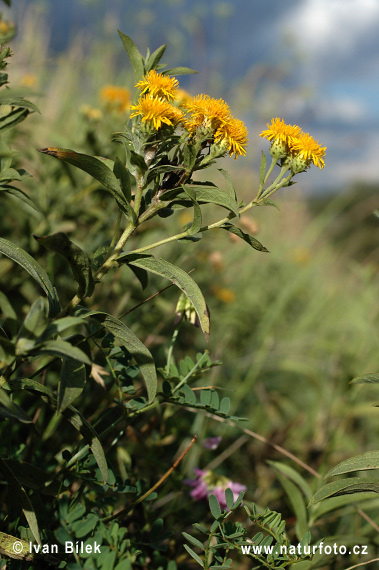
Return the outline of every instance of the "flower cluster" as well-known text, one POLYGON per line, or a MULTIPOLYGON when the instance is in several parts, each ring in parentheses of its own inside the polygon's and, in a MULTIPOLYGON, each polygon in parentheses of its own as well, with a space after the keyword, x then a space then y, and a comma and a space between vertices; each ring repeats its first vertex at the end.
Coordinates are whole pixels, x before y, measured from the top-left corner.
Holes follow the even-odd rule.
POLYGON ((213 152, 212 157, 223 156, 228 152, 236 158, 240 155, 245 155, 248 141, 248 132, 243 122, 233 117, 229 107, 221 98, 217 100, 203 94, 192 97, 178 87, 178 79, 150 70, 136 86, 140 89, 141 94, 137 104, 131 106, 132 113, 130 118, 139 117, 149 135, 165 126, 176 128, 180 123, 192 139, 199 137, 205 142, 209 142, 213 152))
POLYGON ((221 508, 226 509, 225 489, 230 488, 233 493, 234 500, 237 500, 238 496, 241 491, 246 491, 246 486, 244 485, 230 480, 225 477, 217 475, 211 471, 207 471, 195 468, 196 479, 190 480, 185 480, 185 483, 193 488, 189 495, 196 501, 208 498, 210 494, 214 494, 220 503, 221 508))
POLYGON ((324 159, 326 148, 321 146, 309 133, 303 133, 299 126, 286 124, 283 119, 275 118, 267 126, 267 130, 262 131, 261 136, 271 141, 270 155, 274 158, 283 160, 288 166, 294 174, 303 171, 313 163, 321 169, 325 166, 324 159))

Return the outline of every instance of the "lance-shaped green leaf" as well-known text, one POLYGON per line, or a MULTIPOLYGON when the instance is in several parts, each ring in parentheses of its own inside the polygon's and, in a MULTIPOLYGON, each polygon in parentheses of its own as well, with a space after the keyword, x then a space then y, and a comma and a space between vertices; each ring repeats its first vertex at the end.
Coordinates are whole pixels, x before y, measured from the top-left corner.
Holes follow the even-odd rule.
POLYGON ((363 492, 370 492, 379 493, 379 479, 371 479, 354 477, 356 478, 348 478, 330 483, 324 486, 315 493, 310 502, 309 505, 314 504, 326 498, 349 494, 353 494, 363 492))
POLYGON ((69 149, 50 147, 39 150, 44 153, 64 161, 90 174, 97 180, 113 195, 122 211, 131 218, 135 220, 135 215, 133 210, 128 202, 121 189, 119 180, 105 162, 95 157, 73 151, 69 149))
POLYGON ((379 469, 379 451, 370 451, 361 455, 355 456, 347 459, 343 461, 329 471, 325 476, 325 478, 352 472, 356 471, 371 470, 379 469))
MULTIPOLYGON (((89 423, 80 413, 77 409, 71 405, 62 411, 62 414, 80 433, 89 446, 93 454, 98 465, 104 482, 108 480, 108 468, 103 449, 97 434, 94 428, 89 423)), ((10 380, 4 385, 12 391, 19 390, 28 390, 33 392, 40 393, 43 400, 55 408, 57 404, 56 397, 51 389, 34 380, 23 379, 10 380)))
POLYGON ((63 358, 71 358, 85 364, 91 365, 91 362, 89 358, 82 350, 77 347, 70 344, 69 342, 58 339, 56 340, 49 340, 40 344, 36 347, 38 354, 47 354, 57 356, 63 358))
POLYGON ((150 352, 140 340, 123 322, 116 318, 103 312, 91 311, 84 316, 92 316, 99 320, 106 329, 113 334, 118 341, 132 354, 140 369, 146 386, 149 402, 152 402, 156 394, 157 386, 157 381, 156 370, 153 358, 150 352))
POLYGON ((27 315, 18 333, 16 348, 16 354, 20 355, 26 353, 34 348, 37 343, 39 338, 46 329, 48 322, 45 301, 40 297, 34 302, 27 315))
POLYGON ((19 107, 15 108, 6 115, 0 117, 0 131, 3 132, 9 129, 15 127, 19 123, 23 121, 28 115, 30 111, 26 109, 19 107))
POLYGON ((187 67, 182 66, 178 66, 176 67, 170 68, 162 71, 163 76, 164 75, 179 75, 192 74, 196 74, 199 72, 197 71, 187 67))
MULTIPOLYGON (((28 561, 33 561, 34 555, 30 553, 30 543, 17 537, 1 532, 0 533, 0 554, 4 555, 10 558, 28 561), (20 550, 19 554, 15 553, 20 550)), ((6 2, 8 5, 10 3, 6 2)))
POLYGON ((148 59, 145 64, 145 66, 146 72, 156 69, 167 47, 166 45, 162 45, 153 52, 148 59))
POLYGON ((202 216, 201 209, 196 199, 196 195, 194 191, 188 187, 184 187, 186 193, 190 199, 193 205, 194 209, 194 216, 193 221, 191 225, 187 230, 189 236, 190 236, 199 232, 202 226, 202 216))
POLYGON ((23 423, 32 423, 32 421, 22 408, 12 401, 6 392, 0 387, 0 418, 12 418, 17 420, 23 423))
POLYGON ((357 377, 352 380, 351 379, 351 383, 379 383, 379 372, 375 373, 371 373, 357 377))
POLYGON ((228 192, 231 198, 236 201, 237 199, 237 195, 232 182, 231 178, 229 174, 226 170, 222 169, 218 169, 219 171, 224 177, 227 183, 228 192))
POLYGON ((213 203, 222 207, 228 210, 237 216, 239 216, 238 204, 230 195, 221 190, 216 187, 191 184, 183 186, 184 192, 177 191, 177 189, 168 191, 161 195, 161 200, 169 203, 182 202, 188 202, 188 196, 185 190, 192 190, 195 194, 195 198, 198 203, 213 203))
POLYGON ((138 82, 143 77, 144 73, 144 69, 143 58, 137 47, 131 39, 131 38, 124 34, 120 31, 118 31, 119 34, 125 49, 127 53, 134 73, 135 79, 138 82))
POLYGON ((228 222, 219 227, 241 238, 252 247, 256 250, 263 252, 268 252, 267 248, 266 248, 255 238, 248 234, 244 232, 239 228, 228 222))
POLYGON ((86 380, 86 370, 84 364, 70 358, 65 358, 62 365, 58 391, 57 413, 61 413, 80 395, 84 388, 86 380))
POLYGON ((0 187, 0 192, 4 192, 3 193, 14 197, 21 200, 22 201, 35 211, 39 213, 39 210, 33 202, 27 195, 27 194, 20 189, 15 187, 11 185, 2 183, 0 187))
POLYGON ((48 249, 62 255, 66 260, 70 266, 75 279, 79 286, 78 292, 78 296, 83 299, 92 295, 94 290, 94 281, 92 273, 91 264, 88 255, 79 247, 70 240, 67 235, 62 232, 58 232, 49 236, 32 236, 41 244, 48 249))
POLYGON ((120 181, 121 190, 126 198, 128 203, 130 203, 131 197, 131 183, 130 176, 129 172, 125 166, 117 156, 113 168, 113 172, 118 180, 120 181))
POLYGON ((24 489, 15 476, 6 461, 0 458, 0 468, 14 495, 19 503, 33 535, 38 544, 41 544, 41 540, 39 530, 37 519, 34 509, 24 489))
POLYGON ((194 307, 199 319, 200 325, 207 340, 209 339, 210 323, 209 312, 202 293, 200 289, 193 279, 183 270, 163 259, 156 259, 153 257, 142 257, 132 261, 126 256, 121 255, 117 260, 119 262, 125 259, 130 265, 134 265, 160 276, 170 280, 182 290, 191 302, 194 307))
POLYGON ((48 484, 52 477, 52 473, 50 473, 41 468, 24 461, 20 461, 13 459, 3 459, 3 460, 11 470, 21 485, 33 489, 38 490, 43 493, 54 496, 58 495, 61 491, 61 483, 56 480, 48 484))
POLYGON ((60 303, 56 291, 51 282, 47 274, 41 266, 26 252, 21 248, 6 239, 0 238, 0 252, 14 261, 24 268, 35 280, 42 288, 48 296, 50 312, 49 312, 52 317, 56 315, 60 310, 60 303))

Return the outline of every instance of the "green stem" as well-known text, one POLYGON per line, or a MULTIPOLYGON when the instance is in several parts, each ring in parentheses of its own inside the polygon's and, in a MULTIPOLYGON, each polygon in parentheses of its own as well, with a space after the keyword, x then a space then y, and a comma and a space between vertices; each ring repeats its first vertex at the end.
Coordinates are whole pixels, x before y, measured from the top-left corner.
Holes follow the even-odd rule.
POLYGON ((175 387, 172 391, 173 394, 179 390, 183 384, 186 384, 188 380, 191 376, 202 363, 206 357, 206 353, 204 353, 202 357, 198 360, 194 366, 182 380, 175 387))
POLYGON ((166 368, 166 374, 169 374, 170 372, 172 356, 173 351, 177 338, 179 332, 179 328, 180 322, 179 322, 173 333, 170 344, 167 357, 166 368))

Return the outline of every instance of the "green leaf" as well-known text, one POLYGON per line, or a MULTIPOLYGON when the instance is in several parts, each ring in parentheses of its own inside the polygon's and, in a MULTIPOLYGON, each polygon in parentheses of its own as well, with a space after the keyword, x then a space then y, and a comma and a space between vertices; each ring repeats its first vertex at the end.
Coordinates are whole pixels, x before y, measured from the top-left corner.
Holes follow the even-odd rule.
POLYGON ((276 471, 281 473, 287 477, 295 483, 302 491, 309 501, 312 495, 312 491, 309 485, 299 473, 294 469, 288 465, 281 462, 268 460, 267 461, 276 471))
POLYGON ((155 397, 157 388, 157 381, 156 370, 153 358, 150 352, 140 340, 123 322, 116 318, 103 312, 91 311, 84 316, 89 316, 97 318, 107 330, 112 333, 115 337, 134 357, 140 369, 145 382, 148 395, 148 400, 150 404, 155 397))
POLYGON ((25 99, 21 96, 16 94, 20 92, 8 87, 8 89, 0 94, 0 105, 8 105, 14 107, 22 108, 24 109, 28 109, 32 111, 40 113, 38 107, 32 102, 25 99))
POLYGON ((271 199, 267 198, 266 198, 261 202, 265 205, 274 207, 279 210, 280 210, 278 203, 271 199))
POLYGON ((230 223, 226 223, 219 227, 225 230, 235 235, 236 235, 242 239, 252 247, 258 251, 264 252, 268 252, 268 250, 256 239, 250 235, 245 233, 239 228, 230 223))
POLYGON ((262 151, 261 159, 260 164, 260 185, 263 189, 265 175, 267 163, 267 158, 264 152, 262 151))
POLYGON ((217 520, 218 520, 222 513, 222 511, 219 502, 217 498, 214 494, 210 494, 209 497, 209 505, 212 516, 217 520))
POLYGON ((325 476, 325 478, 352 472, 357 471, 370 470, 379 469, 379 451, 371 451, 360 455, 349 458, 343 461, 329 471, 325 476))
POLYGON ((95 157, 73 151, 74 150, 52 147, 48 147, 40 150, 41 153, 47 154, 74 166, 86 172, 92 176, 97 180, 113 195, 122 211, 135 221, 135 216, 134 212, 123 193, 121 189, 120 182, 110 168, 101 160, 95 157))
POLYGON ((166 50, 167 46, 166 45, 162 45, 153 52, 146 63, 146 72, 150 71, 151 70, 155 70, 161 59, 166 50))
POLYGON ((237 201, 237 195, 232 182, 231 178, 229 174, 226 170, 222 169, 218 169, 221 174, 223 175, 226 180, 228 189, 228 192, 231 198, 235 201, 237 201))
MULTIPOLYGON (((99 467, 104 483, 108 480, 108 468, 104 452, 97 434, 94 429, 80 413, 77 409, 71 405, 62 411, 62 415, 72 424, 74 428, 78 430, 90 448, 99 467)), ((20 390, 27 390, 42 394, 42 399, 55 407, 57 404, 56 397, 51 389, 34 380, 24 379, 20 379, 14 380, 9 380, 6 385, 11 391, 20 390)))
POLYGON ((185 532, 182 532, 182 534, 186 539, 187 540, 195 546, 202 550, 205 550, 204 547, 203 543, 197 539, 193 537, 189 534, 185 532))
POLYGON ((4 132, 9 129, 13 128, 27 117, 29 113, 28 109, 17 107, 11 111, 6 115, 0 117, 0 132, 4 132))
POLYGON ((230 510, 232 510, 234 505, 234 496, 233 492, 230 488, 226 488, 225 491, 225 497, 227 508, 230 510))
POLYGON ((78 295, 82 300, 86 297, 90 297, 93 293, 95 285, 90 262, 88 255, 79 247, 70 240, 67 235, 62 232, 58 232, 49 236, 33 236, 36 240, 49 250, 54 251, 64 257, 70 266, 75 279, 79 286, 78 291, 78 295))
POLYGON ((16 354, 18 355, 26 353, 34 348, 39 338, 45 330, 48 324, 47 313, 44 299, 40 297, 34 302, 27 315, 18 333, 18 337, 16 345, 16 354))
POLYGON ((33 535, 37 543, 41 545, 41 541, 37 519, 34 509, 24 489, 15 476, 6 461, 0 458, 0 468, 8 483, 14 495, 19 503, 33 535))
POLYGON ((60 303, 56 291, 51 282, 47 274, 41 266, 26 252, 22 249, 6 239, 0 238, 0 252, 16 262, 28 272, 42 288, 48 296, 50 310, 48 315, 54 317, 60 310, 60 303))
POLYGON ((303 496, 296 485, 277 471, 277 476, 282 485, 285 490, 288 497, 290 501, 296 517, 296 534, 299 541, 309 529, 308 525, 306 507, 303 496))
POLYGON ((0 186, 0 192, 4 192, 4 193, 19 199, 25 203, 36 212, 40 212, 40 211, 33 202, 27 195, 27 194, 20 189, 8 184, 0 186))
POLYGON ((200 230, 202 226, 202 216, 201 209, 196 199, 194 192, 193 192, 188 189, 184 189, 189 197, 190 198, 194 208, 194 216, 193 221, 191 225, 187 231, 189 235, 197 234, 200 230))
POLYGON ((47 472, 43 469, 24 461, 19 461, 12 459, 3 459, 3 460, 11 470, 21 485, 42 492, 42 493, 54 496, 58 495, 61 491, 61 482, 55 480, 53 483, 49 484, 52 474, 47 472))
POLYGON ((68 317, 64 317, 56 320, 49 324, 41 336, 41 340, 46 340, 54 336, 59 335, 66 330, 75 327, 83 325, 86 322, 84 318, 70 316, 68 317))
POLYGON ((17 316, 11 304, 5 294, 0 290, 0 309, 3 317, 2 320, 2 324, 6 323, 13 337, 16 333, 17 329, 17 316))
MULTIPOLYGON (((222 207, 223 207, 233 213, 238 217, 239 215, 238 204, 230 195, 215 187, 209 186, 203 186, 192 184, 183 186, 183 190, 193 190, 195 193, 195 198, 198 203, 213 203, 222 207)), ((175 197, 175 201, 188 200, 185 193, 182 193, 175 197)), ((160 199, 165 200, 165 196, 163 193, 160 199)))
POLYGON ((33 423, 32 421, 22 408, 13 402, 3 388, 0 388, 0 418, 12 418, 17 420, 23 423, 33 423))
POLYGON ((364 375, 357 377, 352 380, 351 379, 351 383, 379 383, 379 372, 375 373, 372 373, 364 375))
POLYGON ((190 555, 200 566, 204 568, 204 563, 200 557, 187 545, 185 543, 183 546, 190 555))
POLYGON ((364 492, 348 495, 343 495, 335 497, 328 498, 318 503, 314 506, 312 506, 312 513, 311 517, 313 521, 319 520, 322 517, 327 513, 332 511, 346 506, 353 505, 354 507, 358 504, 364 508, 362 503, 365 501, 370 501, 372 504, 373 498, 371 492, 364 492))
POLYGON ((118 180, 120 181, 120 186, 123 193, 128 203, 130 203, 131 197, 131 183, 130 176, 129 172, 125 166, 117 156, 114 163, 113 172, 118 180))
POLYGON ((348 478, 330 483, 325 485, 315 493, 310 502, 309 505, 314 504, 326 498, 340 496, 338 495, 352 494, 369 491, 372 492, 379 493, 379 479, 371 479, 354 477, 356 478, 348 478))
MULTIPOLYGON (((129 261, 130 265, 134 265, 160 276, 167 278, 181 289, 192 303, 198 316, 201 327, 207 340, 209 339, 210 324, 209 313, 204 298, 200 289, 191 277, 183 270, 175 266, 163 259, 156 259, 152 257, 137 259, 138 260, 129 261)), ((118 262, 123 260, 122 254, 117 260, 118 262)))
POLYGON ((58 388, 58 393, 57 412, 60 413, 70 405, 80 395, 84 388, 86 380, 86 370, 84 364, 70 358, 65 358, 63 361, 60 380, 58 388))
POLYGON ((119 34, 129 58, 134 74, 136 82, 143 78, 144 72, 143 57, 134 43, 131 38, 127 36, 120 31, 118 31, 119 34))
POLYGON ((77 347, 70 344, 69 342, 58 339, 56 340, 49 340, 40 344, 36 350, 38 350, 38 354, 47 354, 57 356, 62 358, 66 358, 68 357, 85 364, 91 365, 91 361, 85 353, 77 347))
POLYGON ((179 66, 175 67, 164 70, 162 72, 163 75, 171 75, 169 76, 175 75, 196 74, 199 72, 197 71, 187 67, 179 66))

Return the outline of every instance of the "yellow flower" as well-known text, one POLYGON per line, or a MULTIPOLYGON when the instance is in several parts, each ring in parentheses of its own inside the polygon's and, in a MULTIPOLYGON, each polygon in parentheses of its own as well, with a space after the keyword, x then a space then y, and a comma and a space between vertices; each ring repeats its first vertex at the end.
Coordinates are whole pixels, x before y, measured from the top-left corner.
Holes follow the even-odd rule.
POLYGON ((215 141, 225 145, 230 155, 235 154, 236 159, 239 155, 246 155, 246 149, 244 148, 248 143, 248 132, 246 127, 242 121, 238 119, 231 118, 229 121, 219 127, 215 134, 215 141))
POLYGON ((266 138, 269 140, 273 140, 282 141, 288 144, 294 139, 298 137, 301 131, 300 127, 296 125, 287 125, 283 119, 275 118, 271 120, 271 126, 268 122, 267 125, 268 129, 263 131, 259 135, 266 138))
POLYGON ((176 93, 175 104, 182 105, 186 102, 191 100, 193 98, 192 97, 186 90, 182 89, 178 89, 176 93))
POLYGON ((312 162, 321 169, 325 166, 325 161, 323 160, 325 153, 327 147, 323 147, 308 133, 301 133, 298 138, 293 141, 291 145, 291 149, 295 154, 295 156, 304 161, 305 168, 309 166, 312 162))
POLYGON ((155 70, 150 70, 136 85, 141 91, 142 94, 148 92, 152 96, 165 99, 169 101, 175 99, 178 85, 178 80, 156 72, 155 70))
POLYGON ((132 118, 138 116, 142 116, 142 122, 147 123, 147 126, 152 126, 157 130, 164 124, 174 127, 183 120, 183 115, 180 109, 174 107, 168 102, 160 98, 149 96, 151 95, 143 95, 139 100, 137 105, 130 106, 133 112, 130 116, 132 118))
POLYGON ((212 288, 212 291, 216 297, 220 300, 225 303, 230 303, 234 302, 235 298, 235 294, 232 290, 228 288, 216 286, 212 288))
POLYGON ((229 106, 221 99, 216 100, 207 95, 201 94, 183 103, 182 107, 187 110, 190 115, 190 119, 185 122, 185 127, 192 135, 198 127, 202 126, 213 135, 217 130, 231 119, 231 114, 229 106))
POLYGON ((129 89, 122 87, 115 86, 111 85, 107 85, 102 88, 100 92, 100 97, 106 104, 109 109, 114 110, 121 113, 129 110, 131 101, 131 95, 129 89))
POLYGON ((28 73, 29 74, 25 74, 21 79, 21 84, 26 87, 36 87, 38 83, 38 79, 37 79, 36 75, 28 73))

